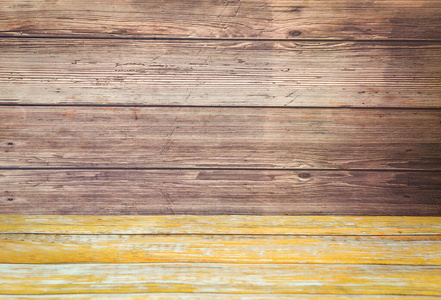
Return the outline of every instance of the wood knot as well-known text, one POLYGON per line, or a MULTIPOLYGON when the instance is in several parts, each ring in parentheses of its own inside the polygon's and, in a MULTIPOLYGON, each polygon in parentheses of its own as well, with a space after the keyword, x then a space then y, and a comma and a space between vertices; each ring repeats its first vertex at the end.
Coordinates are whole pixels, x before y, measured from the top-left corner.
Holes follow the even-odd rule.
POLYGON ((306 179, 311 177, 311 174, 307 173, 300 173, 298 176, 303 179, 306 179))
POLYGON ((8 145, 9 146, 13 146, 15 144, 12 142, 8 142, 7 146, 8 145))
POLYGON ((289 32, 289 35, 293 37, 295 37, 301 35, 301 32, 297 30, 293 30, 289 32))
POLYGON ((8 201, 13 201, 15 199, 11 197, 10 198, 9 196, 8 201))

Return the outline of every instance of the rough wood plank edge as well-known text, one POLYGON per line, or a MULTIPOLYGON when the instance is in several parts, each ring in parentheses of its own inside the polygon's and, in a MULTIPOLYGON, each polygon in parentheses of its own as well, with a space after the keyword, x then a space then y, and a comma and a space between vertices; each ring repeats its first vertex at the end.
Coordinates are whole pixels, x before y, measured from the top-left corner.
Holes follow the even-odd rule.
POLYGON ((0 31, 2 35, 21 36, 46 36, 54 37, 62 35, 81 37, 148 37, 171 38, 259 38, 282 39, 302 38, 351 39, 441 39, 440 23, 441 6, 438 0, 410 0, 390 1, 360 0, 330 1, 314 0, 308 1, 268 0, 199 1, 195 0, 183 1, 176 0, 160 1, 137 1, 132 0, 110 1, 58 1, 54 2, 19 0, 4 0, 0 2, 1 11, 0 31))
POLYGON ((233 264, 81 264, 59 265, 0 265, 1 294, 29 294, 124 293, 142 292, 147 293, 190 293, 226 293, 239 294, 243 293, 294 294, 321 294, 414 295, 441 295, 441 267, 437 266, 328 265, 281 265, 233 264))
POLYGON ((167 105, 316 107, 406 107, 441 108, 441 71, 438 64, 441 59, 441 43, 403 42, 385 43, 329 42, 183 41, 112 41, 104 40, 0 39, 0 103, 13 104, 32 104, 167 105))
POLYGON ((63 299, 100 300, 113 299, 136 300, 142 300, 146 299, 155 300, 167 300, 171 299, 175 300, 189 300, 193 299, 198 300, 223 300, 227 299, 238 300, 250 300, 281 299, 312 300, 318 300, 322 299, 329 300, 348 300, 352 299, 373 300, 381 299, 382 300, 397 300, 404 299, 408 300, 429 299, 439 299, 439 296, 414 296, 402 295, 398 296, 384 295, 372 295, 368 296, 364 295, 326 295, 322 294, 318 295, 296 294, 239 294, 217 293, 135 293, 131 294, 73 294, 51 295, 47 294, 41 295, 0 295, 0 299, 13 299, 17 300, 40 299, 63 299))
POLYGON ((32 263, 47 264, 70 263, 157 263, 162 262, 173 263, 181 262, 204 263, 256 263, 269 264, 273 263, 370 264, 436 265, 441 265, 441 235, 385 236, 289 236, 267 235, 79 235, 27 234, 0 234, 0 263, 32 263))
POLYGON ((37 215, 0 215, 0 233, 86 234, 224 234, 271 235, 441 235, 441 217, 394 217, 384 216, 374 217, 368 216, 364 217, 336 216, 188 216, 177 215, 173 216, 79 216, 37 215))

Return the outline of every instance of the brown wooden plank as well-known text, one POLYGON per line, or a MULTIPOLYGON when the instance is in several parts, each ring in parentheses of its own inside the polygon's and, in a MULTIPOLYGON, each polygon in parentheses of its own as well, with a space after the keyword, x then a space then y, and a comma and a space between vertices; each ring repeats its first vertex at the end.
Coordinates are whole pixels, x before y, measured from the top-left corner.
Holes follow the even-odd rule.
POLYGON ((312 0, 306 1, 294 0, 210 0, 200 1, 194 0, 182 1, 176 0, 158 1, 127 0, 115 1, 108 0, 98 1, 81 0, 77 1, 59 1, 1 0, 0 29, 2 35, 23 36, 58 36, 63 35, 89 37, 151 37, 196 38, 261 38, 280 39, 299 38, 356 39, 441 39, 441 3, 437 0, 386 0, 382 1, 368 0, 312 0))
POLYGON ((2 107, 0 111, 0 167, 6 168, 41 167, 170 168, 288 168, 315 169, 333 168, 384 169, 424 169, 439 170, 441 166, 441 111, 437 110, 309 109, 258 108, 254 109, 240 108, 154 107, 2 107))
MULTIPOLYGON (((253 294, 260 300, 259 293, 281 295, 284 300, 283 294, 291 294, 291 299, 299 299, 295 294, 300 293, 318 297, 323 293, 338 295, 346 294, 385 295, 441 295, 441 268, 437 266, 395 266, 373 265, 321 265, 287 264, 264 265, 250 264, 211 264, 207 263, 153 264, 138 264, 104 264, 18 265, 4 264, 0 265, 0 279, 2 299, 4 294, 29 295, 93 293, 97 296, 103 296, 102 293, 112 293, 123 296, 127 293, 171 293, 169 300, 174 293, 192 292, 196 299, 207 299, 196 296, 201 293, 223 294, 223 298, 217 297, 213 299, 251 299, 248 297, 241 297, 240 294, 253 294), (237 295, 230 298, 228 293, 237 295)), ((194 299, 194 297, 182 298, 177 295, 178 299, 194 299)), ((144 296, 137 299, 148 299, 144 296)), ((345 297, 337 299, 349 299, 345 297)))
POLYGON ((188 214, 217 215, 239 214, 264 215, 395 215, 441 216, 441 172, 385 172, 351 171, 307 171, 206 170, 4 170, 0 174, 0 214, 11 214, 136 215, 188 214))
POLYGON ((406 42, 401 43, 319 42, 284 42, 180 41, 133 41, 33 39, 29 40, 1 39, 0 44, 0 103, 37 104, 106 104, 246 106, 397 107, 441 107, 441 69, 438 63, 441 59, 441 44, 406 42))

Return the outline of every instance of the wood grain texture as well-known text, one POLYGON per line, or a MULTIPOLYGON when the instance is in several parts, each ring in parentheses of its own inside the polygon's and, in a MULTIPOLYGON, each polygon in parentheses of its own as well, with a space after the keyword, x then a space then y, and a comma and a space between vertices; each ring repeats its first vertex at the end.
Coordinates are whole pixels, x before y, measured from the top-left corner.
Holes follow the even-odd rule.
POLYGON ((388 295, 352 295, 307 294, 248 294, 210 293, 135 293, 113 294, 103 294, 65 294, 51 295, 47 294, 41 295, 1 295, 1 299, 29 300, 30 299, 70 299, 93 300, 97 299, 101 300, 112 299, 137 300, 151 299, 154 300, 188 300, 192 299, 199 300, 222 300, 226 299, 239 300, 255 300, 278 299, 293 299, 293 298, 301 300, 347 300, 351 299, 374 300, 399 300, 403 299, 407 300, 432 299, 437 299, 437 296, 416 296, 402 295, 398 296, 388 295))
POLYGON ((383 236, 284 236, 262 235, 69 235, 35 234, 0 234, 0 263, 20 264, 25 263, 55 264, 64 263, 175 263, 179 262, 198 263, 249 263, 270 264, 274 263, 329 264, 364 264, 441 265, 441 235, 383 236))
POLYGON ((339 0, 335 1, 315 0, 306 1, 276 0, 206 0, 202 1, 192 0, 183 2, 178 0, 156 1, 125 0, 117 1, 108 0, 102 1, 60 1, 1 0, 0 29, 2 35, 19 36, 38 36, 115 37, 215 38, 254 38, 287 39, 297 38, 352 39, 441 39, 441 3, 436 0, 392 0, 380 1, 339 0))
POLYGON ((439 266, 399 266, 351 265, 347 266, 337 265, 260 265, 248 264, 244 265, 232 264, 164 264, 84 264, 54 265, 0 265, 0 284, 2 284, 2 294, 35 294, 116 293, 120 294, 145 292, 190 293, 244 293, 291 294, 299 293, 316 294, 337 294, 434 295, 441 295, 441 274, 439 266))
MULTIPOLYGON (((52 167, 165 168, 191 167, 202 168, 304 168, 414 169, 439 170, 441 166, 441 111, 416 110, 288 109, 264 108, 255 109, 241 108, 136 107, 129 108, 107 107, 3 107, 0 111, 0 167, 22 168, 27 167, 52 167)), ((202 173, 199 179, 215 179, 211 173, 202 173)))
POLYGON ((378 217, 366 216, 360 217, 340 216, 208 216, 78 216, 60 215, 56 216, 40 215, 0 215, 0 233, 28 233, 51 234, 176 234, 232 234, 267 235, 399 235, 441 235, 441 217, 401 217, 382 216, 378 217))
POLYGON ((418 107, 441 108, 441 70, 438 63, 441 59, 441 44, 408 42, 398 43, 314 42, 162 41, 132 41, 106 40, 0 39, 0 46, 0 103, 17 104, 86 104, 155 105, 262 106, 381 107, 418 107))
POLYGON ((135 215, 171 215, 175 214, 214 215, 244 214, 253 215, 389 215, 441 216, 441 172, 385 172, 351 171, 270 171, 248 170, 1 170, 0 175, 0 213, 5 214, 135 215))
POLYGON ((64 1, 0 0, 0 214, 0 254, 0 299, 52 298, 109 299, 123 295, 128 299, 252 299, 283 298, 312 299, 350 299, 383 299, 441 297, 441 70, 438 66, 441 59, 441 3, 437 0, 335 0, 202 0, 179 0, 64 1), (316 215, 311 217, 252 217, 239 214, 268 215, 316 215), (372 217, 358 218, 353 215, 427 216, 423 218, 372 217), (181 216, 105 216, 116 214, 172 215, 181 216), (47 216, 51 214, 81 214, 93 216, 47 216), (234 216, 183 216, 189 214, 234 216))

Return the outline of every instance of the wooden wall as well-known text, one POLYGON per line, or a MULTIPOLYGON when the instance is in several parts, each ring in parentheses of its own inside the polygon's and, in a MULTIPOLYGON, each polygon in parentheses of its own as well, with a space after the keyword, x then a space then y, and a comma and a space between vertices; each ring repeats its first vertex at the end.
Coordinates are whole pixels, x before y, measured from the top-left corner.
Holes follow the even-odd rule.
POLYGON ((423 299, 441 296, 441 63, 441 1, 435 0, 81 0, 0 0, 0 298, 5 299, 423 299))
POLYGON ((0 184, 0 212, 8 214, 142 214, 367 215, 440 215, 441 179, 441 70, 439 66, 441 51, 441 6, 437 0, 367 1, 206 0, 168 1, 14 1, 0 1, 1 56, 0 75, 0 184))

